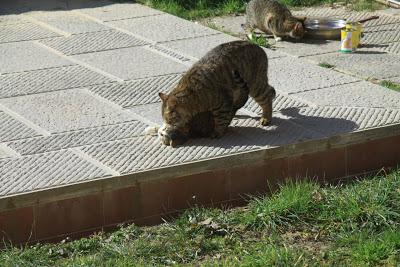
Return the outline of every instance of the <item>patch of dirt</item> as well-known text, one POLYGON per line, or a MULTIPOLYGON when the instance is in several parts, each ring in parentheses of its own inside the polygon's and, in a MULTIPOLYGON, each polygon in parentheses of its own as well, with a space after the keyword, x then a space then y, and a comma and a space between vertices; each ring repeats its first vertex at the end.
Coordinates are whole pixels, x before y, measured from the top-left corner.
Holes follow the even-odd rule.
POLYGON ((317 230, 303 231, 294 230, 286 232, 281 235, 284 243, 288 245, 308 252, 314 256, 319 256, 318 258, 326 252, 330 250, 332 246, 332 244, 326 236, 317 230))

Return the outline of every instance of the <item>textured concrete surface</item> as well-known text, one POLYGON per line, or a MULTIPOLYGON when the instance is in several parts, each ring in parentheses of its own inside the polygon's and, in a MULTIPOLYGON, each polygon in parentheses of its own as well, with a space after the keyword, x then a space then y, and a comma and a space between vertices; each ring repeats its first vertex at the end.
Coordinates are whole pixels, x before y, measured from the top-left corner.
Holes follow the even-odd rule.
MULTIPOLYGON (((364 46, 358 49, 358 53, 387 53, 400 55, 400 32, 400 18, 399 11, 394 9, 383 10, 372 12, 359 12, 347 10, 343 7, 338 7, 334 8, 328 7, 311 7, 293 11, 292 13, 299 16, 305 16, 310 19, 317 18, 345 19, 348 21, 356 21, 373 16, 379 16, 379 19, 367 21, 363 23, 364 31, 364 36, 361 42, 364 46)), ((313 55, 327 54, 334 55, 339 54, 340 45, 340 41, 336 41, 314 40, 305 38, 304 40, 298 41, 284 39, 282 42, 277 43, 271 38, 270 43, 274 45, 277 51, 286 53, 293 56, 305 57, 313 55)), ((202 21, 206 25, 211 25, 216 28, 230 32, 243 38, 244 32, 240 25, 245 22, 244 16, 232 16, 228 17, 219 17, 202 21)))
MULTIPOLYGON (((276 45, 274 50, 265 49, 269 59, 269 79, 277 91, 272 125, 262 128, 259 123, 260 108, 251 98, 234 119, 227 134, 222 139, 195 139, 175 149, 163 146, 157 138, 143 134, 145 127, 161 123, 159 92, 169 92, 188 68, 214 46, 237 38, 193 22, 187 21, 138 4, 107 1, 73 0, 67 2, 46 0, 38 1, 19 0, 4 2, 0 11, 0 198, 56 187, 191 162, 243 152, 269 148, 387 125, 400 123, 400 94, 361 79, 369 77, 398 81, 400 76, 399 43, 396 26, 400 25, 399 16, 383 15, 380 20, 366 24, 365 38, 366 46, 357 53, 346 55, 337 53, 338 42, 283 42, 276 45), (328 69, 317 66, 321 61, 335 65, 335 69, 328 69)), ((351 19, 365 18, 369 13, 346 13, 341 9, 309 8, 295 13, 311 16, 344 16, 351 19)), ((240 31, 243 17, 230 18, 227 30, 240 31)))

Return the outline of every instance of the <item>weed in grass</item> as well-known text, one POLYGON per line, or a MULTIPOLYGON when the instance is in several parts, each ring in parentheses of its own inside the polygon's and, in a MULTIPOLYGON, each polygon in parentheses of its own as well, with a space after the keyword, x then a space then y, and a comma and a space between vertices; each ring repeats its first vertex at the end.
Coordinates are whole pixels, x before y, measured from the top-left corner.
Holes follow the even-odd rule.
POLYGON ((326 68, 331 69, 335 67, 335 66, 326 62, 322 62, 317 65, 324 68, 326 68))
POLYGON ((271 46, 268 41, 266 37, 263 35, 262 34, 258 35, 254 33, 251 33, 251 36, 248 37, 249 41, 253 43, 262 47, 271 48, 271 46))
POLYGON ((385 80, 380 82, 380 85, 390 89, 393 90, 400 92, 400 84, 385 80))

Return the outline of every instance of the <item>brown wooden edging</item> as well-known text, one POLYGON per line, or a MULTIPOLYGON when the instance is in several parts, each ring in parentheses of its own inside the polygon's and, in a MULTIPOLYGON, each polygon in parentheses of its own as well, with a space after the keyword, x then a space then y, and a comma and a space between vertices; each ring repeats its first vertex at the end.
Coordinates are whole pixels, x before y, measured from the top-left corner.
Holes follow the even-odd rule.
POLYGON ((15 244, 41 241, 58 240, 67 236, 78 237, 104 229, 110 229, 124 222, 133 222, 139 225, 149 225, 159 223, 163 217, 169 217, 186 208, 196 205, 218 206, 243 204, 243 196, 251 194, 262 194, 274 189, 288 177, 312 177, 321 181, 331 181, 341 178, 358 175, 388 167, 396 167, 400 162, 400 124, 341 135, 321 140, 313 140, 305 142, 233 155, 117 177, 103 179, 20 195, 10 196, 0 200, 0 238, 15 244))

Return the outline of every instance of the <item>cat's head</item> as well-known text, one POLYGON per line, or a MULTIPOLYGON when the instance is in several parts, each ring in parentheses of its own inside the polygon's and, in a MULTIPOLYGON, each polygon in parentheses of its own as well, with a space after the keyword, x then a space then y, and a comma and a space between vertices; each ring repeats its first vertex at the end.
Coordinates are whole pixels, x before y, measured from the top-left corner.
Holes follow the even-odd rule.
POLYGON ((290 25, 290 29, 289 36, 296 39, 302 39, 305 33, 305 27, 304 22, 306 19, 306 17, 293 17, 293 19, 288 23, 292 24, 290 25))
POLYGON ((172 147, 182 144, 188 139, 189 131, 189 119, 188 112, 184 109, 182 105, 176 97, 172 95, 168 95, 160 92, 159 95, 162 101, 162 116, 164 124, 160 129, 158 133, 163 143, 172 147))

